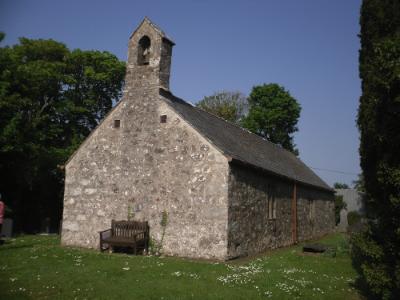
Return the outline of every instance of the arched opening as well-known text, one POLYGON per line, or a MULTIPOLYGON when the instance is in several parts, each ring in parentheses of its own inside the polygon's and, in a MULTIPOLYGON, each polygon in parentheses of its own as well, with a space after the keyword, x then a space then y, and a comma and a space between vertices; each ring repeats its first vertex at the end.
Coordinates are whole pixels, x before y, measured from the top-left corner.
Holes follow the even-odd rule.
POLYGON ((151 42, 148 36, 144 36, 139 40, 138 51, 138 65, 149 65, 150 53, 151 42))

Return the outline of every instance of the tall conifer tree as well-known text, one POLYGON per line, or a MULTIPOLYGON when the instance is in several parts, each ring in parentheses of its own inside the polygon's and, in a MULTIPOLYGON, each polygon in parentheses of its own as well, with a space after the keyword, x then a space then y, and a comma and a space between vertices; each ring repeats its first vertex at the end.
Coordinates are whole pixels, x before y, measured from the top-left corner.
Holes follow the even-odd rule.
POLYGON ((366 232, 353 237, 353 258, 363 281, 373 295, 383 299, 400 299, 400 0, 364 0, 362 4, 360 21, 361 29, 361 47, 359 59, 359 68, 362 87, 358 117, 358 124, 361 136, 360 153, 366 196, 366 204, 368 223, 366 232))

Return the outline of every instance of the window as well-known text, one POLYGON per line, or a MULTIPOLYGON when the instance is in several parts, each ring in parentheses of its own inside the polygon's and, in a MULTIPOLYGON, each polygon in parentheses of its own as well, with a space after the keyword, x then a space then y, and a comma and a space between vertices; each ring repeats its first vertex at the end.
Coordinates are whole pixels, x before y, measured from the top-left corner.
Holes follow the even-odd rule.
POLYGON ((120 120, 114 120, 114 128, 120 128, 120 120))
POLYGON ((149 63, 151 46, 151 42, 148 36, 144 36, 139 40, 138 47, 138 65, 148 65, 149 63))
POLYGON ((312 221, 314 220, 315 216, 315 201, 313 200, 308 200, 309 217, 309 220, 312 221))
POLYGON ((160 118, 160 123, 166 123, 167 121, 167 115, 161 115, 160 118))
POLYGON ((276 219, 276 208, 275 193, 275 189, 273 186, 269 186, 268 189, 268 219, 276 219))

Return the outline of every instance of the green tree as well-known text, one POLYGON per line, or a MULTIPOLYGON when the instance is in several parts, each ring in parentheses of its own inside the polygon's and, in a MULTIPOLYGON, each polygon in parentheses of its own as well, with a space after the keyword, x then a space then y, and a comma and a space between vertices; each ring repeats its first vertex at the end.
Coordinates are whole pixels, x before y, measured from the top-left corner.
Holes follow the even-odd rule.
POLYGON ((274 143, 279 145, 288 150, 298 155, 298 151, 295 147, 293 140, 293 134, 298 130, 297 125, 301 110, 300 104, 281 86, 277 84, 264 84, 253 88, 248 100, 249 102, 249 112, 242 122, 243 126, 252 132, 261 136, 274 143))
POLYGON ((217 92, 210 96, 207 96, 197 103, 196 106, 204 110, 222 118, 230 122, 238 124, 243 117, 245 113, 247 106, 247 99, 242 93, 238 92, 220 91, 222 92, 217 92))
POLYGON ((51 40, 36 40, 21 38, 19 44, 0 48, 0 189, 8 206, 12 207, 18 228, 22 230, 39 230, 40 220, 49 217, 53 220, 53 227, 57 226, 61 215, 63 183, 63 173, 57 166, 63 165, 71 154, 111 107, 112 101, 117 99, 121 93, 125 68, 124 63, 119 61, 114 55, 106 52, 75 50, 71 52, 64 44, 51 40))
POLYGON ((360 19, 361 31, 361 47, 359 59, 359 68, 362 85, 362 92, 357 120, 360 133, 360 154, 364 187, 366 195, 365 199, 368 221, 368 227, 366 231, 352 237, 353 261, 360 274, 361 282, 365 284, 374 296, 384 299, 400 299, 400 157, 399 153, 400 135, 400 2, 396 0, 363 0, 360 19))
POLYGON ((353 188, 360 192, 364 193, 365 191, 364 185, 365 187, 363 176, 362 174, 359 174, 357 179, 355 180, 353 180, 352 185, 353 183, 353 188))
POLYGON ((347 184, 343 183, 335 182, 333 186, 335 190, 336 189, 348 189, 350 188, 347 184))

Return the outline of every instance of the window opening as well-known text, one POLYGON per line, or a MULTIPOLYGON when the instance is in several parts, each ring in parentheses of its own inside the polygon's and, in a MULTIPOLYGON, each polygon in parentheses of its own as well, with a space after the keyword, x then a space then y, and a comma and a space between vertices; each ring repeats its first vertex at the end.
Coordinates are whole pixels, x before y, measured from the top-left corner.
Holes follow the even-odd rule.
POLYGON ((160 118, 160 123, 166 123, 167 121, 167 115, 161 115, 160 118))
POLYGON ((276 204, 275 195, 275 191, 274 187, 270 186, 268 188, 268 219, 276 219, 276 204))
POLYGON ((311 200, 308 200, 309 212, 309 219, 310 221, 314 220, 315 216, 315 201, 311 200))
POLYGON ((150 56, 150 52, 151 42, 148 36, 144 36, 139 40, 138 47, 138 65, 147 65, 149 64, 150 56))

